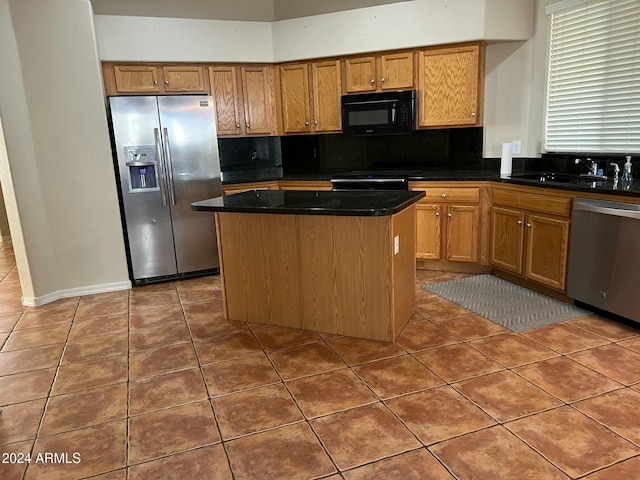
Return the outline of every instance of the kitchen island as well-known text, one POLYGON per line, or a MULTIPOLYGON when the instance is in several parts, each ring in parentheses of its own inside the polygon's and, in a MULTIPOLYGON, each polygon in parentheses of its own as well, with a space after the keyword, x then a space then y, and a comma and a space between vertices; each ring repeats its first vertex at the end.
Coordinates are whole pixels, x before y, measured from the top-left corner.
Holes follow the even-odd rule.
POLYGON ((415 289, 415 241, 416 227, 415 202, 424 196, 424 192, 394 191, 267 191, 246 192, 192 203, 192 209, 215 213, 225 314, 226 319, 290 327, 377 340, 394 341, 413 314, 415 289))

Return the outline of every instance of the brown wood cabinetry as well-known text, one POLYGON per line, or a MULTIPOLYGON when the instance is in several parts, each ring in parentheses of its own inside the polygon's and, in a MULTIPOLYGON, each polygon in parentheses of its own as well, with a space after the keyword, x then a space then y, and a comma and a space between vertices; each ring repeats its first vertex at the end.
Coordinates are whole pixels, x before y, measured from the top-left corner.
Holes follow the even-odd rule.
POLYGON ((332 186, 330 180, 322 181, 301 181, 283 180, 279 180, 278 183, 278 190, 309 190, 328 191, 332 190, 332 186))
POLYGON ((416 182, 411 185, 411 190, 425 190, 426 196, 417 203, 417 217, 416 258, 427 260, 444 260, 452 262, 482 263, 483 241, 483 229, 481 225, 486 198, 486 188, 482 187, 433 186, 425 182, 416 182))
POLYGON ((266 181, 264 182, 248 182, 244 183, 232 184, 223 185, 222 190, 224 195, 230 195, 247 191, 252 190, 278 190, 278 185, 277 181, 266 181))
POLYGON ((273 67, 269 65, 218 65, 209 67, 209 74, 211 85, 211 92, 216 109, 217 127, 217 136, 271 135, 276 133, 276 123, 274 113, 273 67))
POLYGON ((480 44, 446 48, 432 48, 423 50, 418 53, 418 104, 418 127, 467 126, 477 126, 482 125, 482 106, 484 67, 484 47, 480 44))
POLYGON ((351 57, 344 60, 345 74, 345 89, 347 93, 357 93, 387 90, 410 89, 414 87, 414 51, 395 52, 378 55, 351 57))
POLYGON ((500 186, 493 189, 493 206, 491 210, 491 233, 490 260, 492 265, 501 270, 562 292, 565 290, 570 218, 571 198, 567 196, 550 196, 548 191, 540 192, 535 190, 510 186, 500 186))
POLYGON ((280 65, 279 70, 279 80, 282 121, 282 129, 284 133, 307 133, 336 132, 341 130, 341 112, 340 108, 341 86, 341 79, 340 62, 335 60, 317 62, 280 65))
POLYGON ((199 93, 204 94, 208 93, 205 67, 201 65, 157 65, 147 64, 131 65, 127 64, 123 65, 103 64, 103 72, 106 95, 135 94, 139 95, 150 94, 160 95, 167 94, 187 94, 199 93))

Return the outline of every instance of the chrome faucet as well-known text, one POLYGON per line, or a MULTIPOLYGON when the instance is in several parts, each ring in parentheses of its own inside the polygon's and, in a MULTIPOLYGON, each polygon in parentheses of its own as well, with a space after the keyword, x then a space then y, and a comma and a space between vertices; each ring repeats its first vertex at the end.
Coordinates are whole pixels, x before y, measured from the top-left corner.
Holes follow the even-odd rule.
POLYGON ((597 162, 590 159, 591 158, 586 158, 586 160, 583 160, 579 158, 575 158, 575 164, 577 164, 581 163, 587 167, 590 171, 589 175, 594 175, 595 177, 598 173, 598 166, 597 162))
POLYGON ((610 166, 614 167, 614 180, 613 178, 614 184, 614 188, 617 188, 617 184, 619 179, 620 168, 618 164, 613 162, 609 164, 611 165, 610 166))

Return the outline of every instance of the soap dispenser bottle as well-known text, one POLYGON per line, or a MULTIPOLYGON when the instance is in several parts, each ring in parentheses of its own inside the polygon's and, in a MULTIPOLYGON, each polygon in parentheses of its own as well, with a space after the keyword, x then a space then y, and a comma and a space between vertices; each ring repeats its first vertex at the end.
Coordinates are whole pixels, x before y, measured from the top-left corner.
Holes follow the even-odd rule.
POLYGON ((633 179, 632 172, 631 156, 626 156, 626 162, 623 167, 622 184, 628 187, 629 187, 633 179))

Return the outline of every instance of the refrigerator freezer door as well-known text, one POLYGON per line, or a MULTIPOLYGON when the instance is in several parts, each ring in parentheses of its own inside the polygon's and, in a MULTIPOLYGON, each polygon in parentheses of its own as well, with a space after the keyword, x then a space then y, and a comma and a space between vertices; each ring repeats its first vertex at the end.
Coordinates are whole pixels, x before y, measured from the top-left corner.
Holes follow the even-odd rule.
POLYGON ((169 184, 168 193, 173 225, 173 232, 178 273, 184 273, 215 268, 219 266, 214 216, 191 210, 191 203, 197 201, 222 195, 222 190, 219 157, 214 110, 212 98, 204 96, 167 96, 158 98, 158 102, 169 184))
POLYGON ((144 152, 148 163, 155 162, 158 182, 162 182, 162 146, 156 143, 154 129, 160 131, 157 103, 156 97, 129 96, 131 97, 110 97, 110 106, 116 149, 127 235, 134 280, 177 274, 170 210, 168 204, 164 206, 162 196, 166 189, 152 188, 146 189, 136 188, 136 184, 132 185, 131 168, 127 164, 127 152, 131 152, 132 147, 138 147, 136 151, 144 152))

